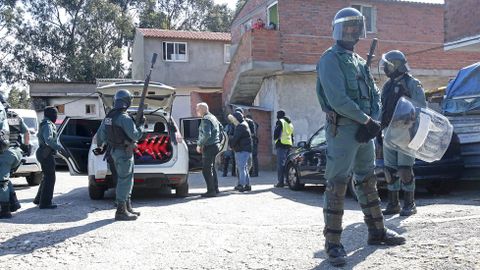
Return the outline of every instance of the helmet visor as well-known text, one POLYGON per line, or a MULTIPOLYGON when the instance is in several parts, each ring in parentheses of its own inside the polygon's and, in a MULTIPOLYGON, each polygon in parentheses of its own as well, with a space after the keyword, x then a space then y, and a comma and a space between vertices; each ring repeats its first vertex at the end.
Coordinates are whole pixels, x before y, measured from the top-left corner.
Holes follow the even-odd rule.
POLYGON ((366 38, 365 25, 365 21, 363 16, 352 16, 350 17, 346 17, 338 19, 333 22, 333 39, 338 40, 352 42, 358 41, 361 38, 366 38))
POLYGON ((379 64, 381 68, 387 76, 388 76, 393 73, 394 73, 395 69, 395 67, 394 63, 390 61, 386 58, 386 54, 383 54, 379 64))

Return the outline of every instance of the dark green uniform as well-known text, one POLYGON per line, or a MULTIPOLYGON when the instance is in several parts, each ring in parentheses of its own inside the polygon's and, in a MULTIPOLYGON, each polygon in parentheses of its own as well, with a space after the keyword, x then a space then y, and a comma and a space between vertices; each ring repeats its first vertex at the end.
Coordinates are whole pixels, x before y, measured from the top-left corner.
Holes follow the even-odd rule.
POLYGON ((381 233, 385 230, 383 216, 379 205, 380 201, 376 187, 376 178, 374 174, 375 160, 374 142, 360 143, 355 139, 355 135, 360 126, 370 119, 378 119, 380 112, 380 99, 379 92, 372 79, 367 73, 365 60, 355 53, 347 50, 335 44, 323 54, 317 66, 318 77, 317 92, 320 103, 324 111, 334 111, 338 115, 335 128, 332 123, 327 123, 327 164, 326 170, 327 188, 325 194, 324 210, 325 226, 324 233, 327 245, 340 245, 344 204, 344 199, 350 177, 353 177, 356 191, 370 234, 381 233))
POLYGON ((39 187, 35 202, 39 201, 40 208, 44 208, 52 205, 52 201, 55 183, 56 182, 55 167, 56 166, 55 159, 55 153, 61 150, 61 146, 57 142, 57 130, 55 124, 47 118, 44 118, 40 124, 38 135, 39 147, 36 153, 37 160, 40 162, 43 173, 43 179, 39 187))
MULTIPOLYGON (((6 110, 2 104, 0 107, 0 129, 2 129, 9 132, 10 147, 0 154, 0 203, 2 206, 2 212, 7 212, 8 208, 13 211, 17 210, 20 207, 17 200, 12 201, 12 196, 16 197, 13 186, 9 178, 11 172, 17 168, 20 164, 22 156, 22 152, 18 144, 13 140, 18 140, 20 134, 24 134, 29 131, 21 118, 17 116, 15 123, 11 129, 7 117, 6 110)), ((10 216, 8 213, 6 217, 10 216)), ((4 216, 2 213, 0 216, 4 216)))
POLYGON ((134 162, 133 150, 137 141, 142 137, 143 131, 142 127, 137 127, 133 119, 124 111, 116 110, 108 114, 103 121, 97 133, 97 145, 107 144, 110 149, 110 154, 113 159, 115 168, 117 175, 116 198, 117 203, 125 203, 129 198, 133 188, 134 162), (118 139, 118 143, 115 143, 110 140, 107 133, 108 126, 115 126, 118 133, 114 138, 118 139))
MULTIPOLYGON (((399 98, 403 96, 406 96, 417 102, 419 106, 426 107, 427 105, 424 91, 420 82, 409 74, 404 74, 395 79, 389 79, 383 87, 381 98, 383 107, 382 108, 382 126, 387 127, 399 98)), ((383 148, 384 162, 384 166, 394 171, 399 171, 399 169, 404 169, 408 172, 402 172, 402 174, 409 174, 405 177, 399 178, 393 172, 391 179, 387 178, 389 191, 398 191, 402 188, 404 191, 413 192, 415 189, 415 181, 414 181, 412 168, 415 161, 415 157, 409 156, 399 152, 384 145, 383 148)))

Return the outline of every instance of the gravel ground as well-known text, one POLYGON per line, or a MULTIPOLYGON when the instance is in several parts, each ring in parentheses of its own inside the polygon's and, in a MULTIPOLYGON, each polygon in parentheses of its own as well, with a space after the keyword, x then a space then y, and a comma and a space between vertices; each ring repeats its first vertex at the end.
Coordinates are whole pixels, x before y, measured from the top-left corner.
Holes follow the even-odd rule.
MULTIPOLYGON (((38 187, 28 187, 24 178, 13 179, 22 207, 11 220, 1 220, 0 249, 0 269, 330 269, 323 248, 323 218, 322 214, 323 190, 319 187, 309 187, 299 192, 273 188, 274 172, 262 172, 260 178, 253 178, 253 191, 245 194, 234 192, 232 188, 235 181, 233 177, 221 178, 222 196, 206 199, 200 198, 199 194, 205 191, 203 179, 199 173, 190 175, 191 197, 179 199, 161 192, 136 192, 133 205, 142 213, 136 222, 114 222, 113 191, 108 191, 106 200, 92 201, 88 196, 86 176, 71 176, 66 172, 58 172, 54 200, 60 207, 54 210, 40 210, 31 203, 38 187)), ((343 241, 348 254, 348 263, 343 269, 480 269, 480 185, 459 182, 459 186, 449 195, 433 196, 423 192, 418 195, 418 214, 407 219, 397 215, 387 219, 387 226, 407 237, 407 244, 394 248, 371 247, 366 245, 367 232, 359 206, 351 197, 346 200, 343 241)))

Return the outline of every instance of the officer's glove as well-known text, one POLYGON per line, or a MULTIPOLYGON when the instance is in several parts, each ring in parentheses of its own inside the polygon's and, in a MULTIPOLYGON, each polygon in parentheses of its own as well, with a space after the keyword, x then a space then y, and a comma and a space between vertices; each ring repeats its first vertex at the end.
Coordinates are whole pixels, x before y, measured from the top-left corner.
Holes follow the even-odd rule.
POLYGON ((31 156, 32 152, 32 145, 28 144, 29 145, 23 144, 21 146, 20 144, 20 148, 26 157, 31 156))
POLYGON ((377 136, 381 130, 381 127, 379 122, 372 119, 370 119, 367 123, 360 126, 355 135, 356 140, 361 143, 366 143, 377 136))
POLYGON ((146 121, 146 117, 143 115, 141 119, 136 124, 137 127, 142 127, 144 126, 146 121))

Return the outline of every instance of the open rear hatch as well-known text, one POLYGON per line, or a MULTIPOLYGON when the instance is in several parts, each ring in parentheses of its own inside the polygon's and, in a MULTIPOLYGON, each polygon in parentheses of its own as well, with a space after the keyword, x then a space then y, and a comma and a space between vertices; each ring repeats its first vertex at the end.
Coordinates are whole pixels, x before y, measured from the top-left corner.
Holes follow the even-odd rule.
MULTIPOLYGON (((147 91, 145 101, 145 111, 149 111, 162 110, 170 114, 171 114, 172 107, 176 92, 174 88, 164 84, 156 82, 150 82, 147 91)), ((114 94, 120 89, 124 89, 130 91, 134 97, 132 102, 131 109, 138 108, 143 88, 144 81, 128 81, 126 82, 119 82, 103 86, 97 88, 97 92, 99 93, 104 105, 106 113, 113 108, 114 94)))

